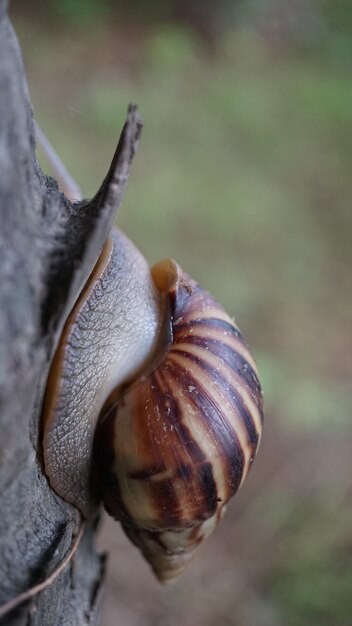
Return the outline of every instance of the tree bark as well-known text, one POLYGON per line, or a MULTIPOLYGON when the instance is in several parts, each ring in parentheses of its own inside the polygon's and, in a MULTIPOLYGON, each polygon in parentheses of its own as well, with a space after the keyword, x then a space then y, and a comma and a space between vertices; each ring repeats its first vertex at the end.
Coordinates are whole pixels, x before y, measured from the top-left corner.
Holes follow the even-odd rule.
MULTIPOLYGON (((111 167, 94 200, 71 203, 59 190, 55 180, 43 174, 36 158, 33 118, 19 46, 6 13, 6 2, 0 0, 0 303, 0 550, 0 605, 4 604, 51 574, 67 555, 77 532, 78 518, 76 510, 57 496, 50 488, 43 469, 41 445, 40 419, 47 375, 51 359, 66 318, 96 262, 117 213, 141 130, 141 123, 135 108, 131 106, 111 167)), ((94 541, 98 517, 87 521, 82 540, 74 557, 50 586, 0 619, 1 624, 16 625, 57 625, 98 624, 105 558, 95 552, 94 541)))

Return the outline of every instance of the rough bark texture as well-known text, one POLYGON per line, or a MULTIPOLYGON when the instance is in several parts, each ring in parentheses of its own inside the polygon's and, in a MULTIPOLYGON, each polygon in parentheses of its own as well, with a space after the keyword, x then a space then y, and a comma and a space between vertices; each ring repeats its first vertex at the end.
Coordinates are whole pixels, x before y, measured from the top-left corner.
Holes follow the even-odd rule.
MULTIPOLYGON (((116 215, 140 132, 141 124, 135 109, 131 109, 109 172, 94 200, 72 204, 58 190, 55 180, 43 174, 36 159, 33 119, 19 46, 6 14, 6 4, 0 0, 0 347, 0 604, 4 603, 43 579, 55 569, 69 551, 77 525, 77 511, 57 496, 50 488, 42 468, 40 436, 40 417, 46 378, 51 358, 66 317, 94 265, 116 215)), ((95 552, 94 541, 97 519, 88 521, 84 535, 73 561, 45 591, 0 619, 1 624, 15 625, 97 624, 104 570, 104 558, 95 552)))

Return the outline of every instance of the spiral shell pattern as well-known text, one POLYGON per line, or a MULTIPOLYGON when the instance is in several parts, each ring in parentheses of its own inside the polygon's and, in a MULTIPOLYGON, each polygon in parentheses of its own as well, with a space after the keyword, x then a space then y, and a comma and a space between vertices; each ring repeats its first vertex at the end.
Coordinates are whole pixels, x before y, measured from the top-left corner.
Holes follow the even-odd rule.
POLYGON ((107 511, 120 520, 127 534, 142 551, 159 579, 164 582, 179 575, 201 541, 212 532, 223 513, 227 502, 242 484, 252 464, 260 439, 263 416, 262 393, 254 360, 237 326, 219 304, 171 261, 165 261, 155 267, 153 275, 159 289, 164 289, 170 324, 171 342, 157 367, 124 392, 116 403, 112 405, 102 420, 97 437, 111 443, 111 449, 99 458, 99 463, 104 500, 107 511))

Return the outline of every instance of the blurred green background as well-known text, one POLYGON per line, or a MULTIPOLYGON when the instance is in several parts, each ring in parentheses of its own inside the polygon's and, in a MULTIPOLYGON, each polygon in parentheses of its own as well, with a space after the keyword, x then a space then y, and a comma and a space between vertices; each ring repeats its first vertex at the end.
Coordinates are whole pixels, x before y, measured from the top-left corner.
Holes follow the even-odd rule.
POLYGON ((137 102, 146 127, 117 224, 135 241, 151 263, 165 256, 173 257, 218 298, 236 319, 256 355, 265 393, 266 428, 256 463, 244 489, 237 495, 221 525, 180 581, 165 591, 159 588, 135 548, 129 545, 117 525, 105 519, 100 544, 111 552, 102 626, 216 626, 352 626, 351 412, 352 342, 351 324, 352 68, 352 3, 314 0, 176 1, 51 0, 45 3, 18 1, 12 3, 12 16, 23 50, 36 118, 87 196, 93 195, 107 172, 129 101, 137 102))

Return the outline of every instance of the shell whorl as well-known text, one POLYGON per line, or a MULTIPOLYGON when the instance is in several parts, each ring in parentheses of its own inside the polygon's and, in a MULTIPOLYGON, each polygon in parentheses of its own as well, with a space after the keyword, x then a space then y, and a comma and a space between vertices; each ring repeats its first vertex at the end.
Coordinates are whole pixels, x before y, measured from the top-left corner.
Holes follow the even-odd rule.
POLYGON ((165 305, 170 326, 170 343, 154 368, 124 392, 103 416, 96 436, 105 441, 105 451, 98 461, 104 501, 108 512, 121 521, 127 534, 142 551, 159 579, 164 582, 179 575, 202 539, 211 533, 224 511, 227 502, 242 484, 252 464, 260 438, 263 414, 261 389, 254 360, 236 325, 217 302, 191 279, 172 261, 162 261, 151 270, 156 284, 165 295, 165 305), (111 451, 106 453, 106 441, 111 441, 111 451))

